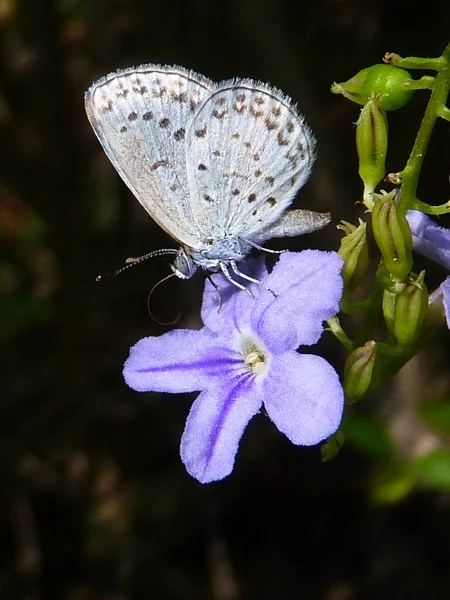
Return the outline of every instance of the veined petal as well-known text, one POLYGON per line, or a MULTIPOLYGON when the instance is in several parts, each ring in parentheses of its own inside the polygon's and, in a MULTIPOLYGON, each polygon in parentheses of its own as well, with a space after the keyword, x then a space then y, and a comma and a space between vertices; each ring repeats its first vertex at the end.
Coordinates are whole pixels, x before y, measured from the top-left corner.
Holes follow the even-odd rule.
POLYGON ((222 386, 215 386, 204 392, 195 400, 188 417, 182 438, 180 451, 182 460, 190 474, 202 483, 206 483, 222 479, 232 471, 240 440, 249 421, 259 410, 262 404, 261 388, 258 390, 251 375, 243 375, 235 378, 222 386))
POLYGON ((290 346, 285 346, 285 350, 316 343, 323 332, 323 322, 338 312, 343 290, 343 282, 341 274, 343 262, 338 253, 312 250, 307 250, 300 253, 287 253, 282 255, 265 283, 276 295, 264 310, 254 313, 252 319, 254 329, 262 338, 267 346, 276 349, 279 345, 278 336, 280 330, 289 329, 296 334, 289 337, 290 346))
POLYGON ((254 314, 253 325, 253 329, 264 343, 268 349, 277 354, 296 349, 301 345, 310 345, 316 342, 320 337, 323 331, 323 321, 318 317, 312 316, 310 311, 307 308, 303 314, 299 314, 298 310, 290 310, 283 301, 279 302, 275 299, 258 318, 254 314))
POLYGON ((211 275, 205 281, 205 285, 201 310, 201 315, 203 323, 211 330, 215 332, 221 332, 224 327, 229 327, 230 316, 232 317, 234 310, 235 295, 240 291, 229 282, 221 273, 211 275), (213 287, 212 280, 217 287, 213 287))
POLYGON ((222 333, 230 328, 230 323, 234 324, 237 329, 249 324, 251 312, 261 303, 260 294, 268 275, 263 256, 257 260, 250 260, 248 264, 239 265, 240 270, 258 281, 263 285, 252 284, 245 280, 239 278, 231 272, 231 276, 246 287, 252 293, 252 297, 247 291, 241 290, 229 282, 221 273, 213 274, 210 278, 218 288, 216 290, 210 280, 206 279, 201 313, 204 324, 213 331, 222 333), (221 300, 221 308, 219 312, 219 293, 221 300))
MULTIPOLYGON (((315 250, 306 250, 298 253, 287 252, 281 255, 268 278, 267 285, 277 295, 288 292, 291 288, 300 285, 315 289, 323 287, 323 281, 331 282, 331 289, 323 299, 319 293, 312 294, 317 299, 316 306, 327 313, 331 310, 338 310, 343 286, 341 274, 343 259, 335 252, 315 250)), ((333 315, 327 315, 325 319, 333 315)))
POLYGON ((413 238, 414 249, 421 254, 442 265, 450 270, 450 230, 436 224, 430 217, 419 211, 413 210, 409 210, 406 215, 412 232, 413 238))
POLYGON ((299 445, 315 445, 335 432, 339 426, 342 416, 344 404, 344 393, 336 371, 322 357, 311 355, 303 355, 290 351, 281 355, 273 356, 270 375, 264 381, 264 405, 270 418, 281 432, 285 434, 292 443, 299 445))
POLYGON ((444 305, 447 325, 450 330, 450 276, 441 284, 441 288, 443 295, 443 301, 444 305))
POLYGON ((131 348, 129 357, 125 363, 123 373, 126 383, 132 388, 138 391, 161 391, 175 393, 198 391, 205 389, 211 385, 211 381, 222 376, 224 371, 239 362, 234 352, 222 344, 218 336, 204 328, 200 330, 174 330, 158 337, 148 337, 141 340, 131 348))

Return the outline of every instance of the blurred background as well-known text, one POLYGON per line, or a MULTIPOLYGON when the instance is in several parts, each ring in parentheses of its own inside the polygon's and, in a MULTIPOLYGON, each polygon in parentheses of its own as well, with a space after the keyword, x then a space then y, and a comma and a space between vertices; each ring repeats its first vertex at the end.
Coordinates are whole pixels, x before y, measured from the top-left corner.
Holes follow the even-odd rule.
MULTIPOLYGON (((392 382, 353 409, 345 425, 347 444, 335 460, 322 464, 319 448, 294 448, 262 414, 252 421, 243 438, 233 474, 222 482, 203 486, 187 475, 179 457, 179 441, 193 397, 137 393, 127 389, 120 374, 130 346, 142 337, 169 331, 149 317, 146 300, 153 285, 170 272, 165 259, 153 260, 112 279, 96 284, 95 276, 121 266, 127 257, 174 245, 133 198, 104 155, 84 113, 83 94, 92 81, 113 70, 148 62, 183 65, 216 80, 240 76, 270 82, 295 98, 318 139, 319 157, 311 180, 299 194, 297 205, 332 212, 335 220, 362 217, 354 138, 358 107, 328 92, 332 81, 346 81, 360 69, 380 61, 386 51, 419 56, 439 55, 449 40, 450 3, 437 0, 414 4, 397 0, 317 0, 313 2, 282 0, 0 0, 0 598, 91 600, 275 600, 442 599, 450 588, 450 489, 448 335, 411 361, 392 382)), ((182 312, 178 326, 198 327, 203 277, 188 282, 170 280, 151 296, 151 312, 163 322, 182 312)), ((440 122, 425 163, 419 193, 422 200, 437 205, 449 199, 449 123, 440 122)), ((390 115, 389 171, 402 170, 410 150, 429 94, 422 91, 403 109, 390 115)), ((310 247, 337 249, 341 234, 331 225, 324 231, 289 242, 289 249, 310 247)), ((326 334, 319 350, 340 370, 345 358, 337 342, 326 334)), ((430 268, 430 282, 439 285, 444 273, 430 268)), ((282 240, 271 247, 287 247, 282 240)))

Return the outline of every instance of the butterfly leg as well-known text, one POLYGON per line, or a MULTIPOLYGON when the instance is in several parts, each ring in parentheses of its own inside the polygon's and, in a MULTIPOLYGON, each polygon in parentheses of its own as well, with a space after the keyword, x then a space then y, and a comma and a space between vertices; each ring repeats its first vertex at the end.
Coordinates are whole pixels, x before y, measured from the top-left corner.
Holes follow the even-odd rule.
MULTIPOLYGON (((239 270, 235 262, 236 261, 230 261, 230 265, 233 272, 237 275, 242 278, 258 285, 264 289, 268 291, 275 297, 276 297, 276 295, 272 290, 268 288, 262 283, 258 280, 243 273, 239 270)), ((250 294, 251 295, 252 295, 249 290, 247 290, 250 294)), ((278 253, 280 252, 275 252, 278 253)))
POLYGON ((218 300, 218 304, 219 304, 217 313, 220 313, 223 304, 222 299, 218 285, 215 282, 211 276, 209 272, 207 272, 206 275, 213 288, 214 288, 217 294, 218 300))
POLYGON ((248 241, 249 245, 254 248, 261 251, 268 253, 275 254, 281 254, 287 252, 289 251, 285 249, 281 250, 275 250, 263 247, 258 244, 251 242, 248 241))
MULTIPOLYGON (((231 276, 225 264, 221 262, 220 267, 221 271, 228 281, 236 287, 242 290, 247 292, 252 298, 253 296, 249 289, 247 288, 243 285, 234 280, 231 276)), ((234 272, 235 272, 233 268, 232 266, 233 273, 234 272)), ((239 275, 239 272, 236 273, 239 275)))
POLYGON ((239 270, 235 261, 231 260, 230 263, 231 268, 233 272, 233 273, 237 275, 243 279, 256 284, 263 287, 260 281, 254 278, 243 273, 239 270))

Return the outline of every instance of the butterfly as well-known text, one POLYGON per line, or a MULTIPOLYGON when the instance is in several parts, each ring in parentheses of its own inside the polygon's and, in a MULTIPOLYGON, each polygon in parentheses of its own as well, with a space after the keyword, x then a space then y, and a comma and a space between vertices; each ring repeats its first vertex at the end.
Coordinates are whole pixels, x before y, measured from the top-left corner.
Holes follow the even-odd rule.
POLYGON ((309 177, 315 158, 315 139, 289 97, 270 85, 247 79, 237 79, 216 83, 201 75, 183 68, 148 64, 111 73, 93 84, 85 94, 85 106, 88 118, 107 156, 128 187, 153 219, 180 245, 179 249, 159 250, 141 258, 162 254, 175 254, 172 272, 181 279, 190 279, 199 267, 209 272, 222 272, 229 281, 239 288, 246 288, 237 278, 256 281, 240 270, 238 264, 255 248, 265 250, 262 246, 269 239, 308 233, 321 228, 330 222, 330 214, 289 208, 296 194, 309 177))

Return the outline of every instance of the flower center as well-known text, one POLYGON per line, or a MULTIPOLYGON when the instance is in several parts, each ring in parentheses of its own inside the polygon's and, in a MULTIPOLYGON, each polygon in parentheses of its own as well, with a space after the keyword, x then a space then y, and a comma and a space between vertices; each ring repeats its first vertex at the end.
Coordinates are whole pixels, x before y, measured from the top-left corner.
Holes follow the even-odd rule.
POLYGON ((262 345, 252 338, 244 338, 243 340, 242 349, 244 357, 244 362, 246 369, 256 375, 264 373, 267 368, 267 363, 268 359, 267 352, 262 346, 262 345))

